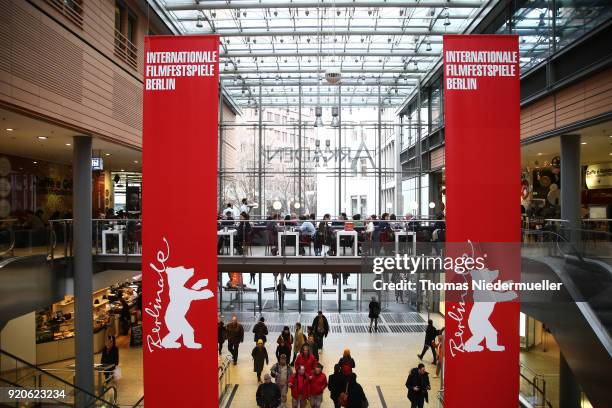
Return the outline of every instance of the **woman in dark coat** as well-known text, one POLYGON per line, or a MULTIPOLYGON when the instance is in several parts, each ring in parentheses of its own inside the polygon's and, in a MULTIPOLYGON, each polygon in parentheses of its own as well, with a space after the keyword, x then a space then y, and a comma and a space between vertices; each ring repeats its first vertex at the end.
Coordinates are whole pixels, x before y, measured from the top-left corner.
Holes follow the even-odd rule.
POLYGON ((119 364, 119 353, 115 343, 115 337, 110 335, 106 338, 105 346, 102 351, 100 363, 103 364, 104 374, 107 381, 112 374, 112 372, 119 364))
POLYGON ((380 313, 380 304, 376 299, 375 297, 372 297, 371 301, 369 304, 369 314, 370 322, 369 331, 371 334, 372 330, 372 326, 374 323, 374 329, 376 333, 377 331, 377 324, 380 313))
POLYGON ((261 378, 261 374, 264 367, 264 363, 267 365, 269 362, 267 351, 264 345, 263 340, 259 339, 256 346, 252 351, 252 355, 254 364, 254 370, 257 374, 258 383, 262 383, 261 378))

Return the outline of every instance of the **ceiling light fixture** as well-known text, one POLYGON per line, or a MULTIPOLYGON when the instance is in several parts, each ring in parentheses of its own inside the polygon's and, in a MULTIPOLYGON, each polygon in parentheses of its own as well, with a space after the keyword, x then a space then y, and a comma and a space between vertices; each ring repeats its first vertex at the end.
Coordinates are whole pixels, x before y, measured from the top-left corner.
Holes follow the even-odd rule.
POLYGON ((203 24, 202 21, 201 16, 198 15, 197 20, 196 27, 199 28, 203 28, 203 24))
POLYGON ((109 156, 112 154, 109 153, 105 153, 105 156, 109 156))
POLYGON ((37 138, 40 140, 46 140, 49 138, 45 136, 38 136, 37 138))
MULTIPOLYGON (((11 132, 15 130, 12 128, 6 128, 5 130, 9 132, 11 132)), ((612 137, 611 135, 610 137, 612 137)))
POLYGON ((586 145, 588 143, 586 142, 581 142, 582 145, 586 145))
POLYGON ((64 145, 68 146, 71 146, 71 143, 67 143, 64 145))

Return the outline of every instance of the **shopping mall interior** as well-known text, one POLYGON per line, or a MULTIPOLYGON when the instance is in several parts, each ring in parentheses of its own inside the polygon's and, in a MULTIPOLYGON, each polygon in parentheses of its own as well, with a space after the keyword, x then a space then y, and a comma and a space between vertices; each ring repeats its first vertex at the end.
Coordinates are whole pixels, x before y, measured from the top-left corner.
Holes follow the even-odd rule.
MULTIPOLYGON (((532 298, 521 301, 518 407, 611 407, 612 355, 612 3, 602 0, 376 0, 372 1, 240 0, 0 0, 0 387, 64 389, 69 396, 57 406, 80 406, 76 394, 87 395, 92 406, 144 407, 141 285, 143 71, 145 36, 213 34, 220 37, 217 190, 218 320, 226 325, 235 317, 246 331, 235 365, 226 341, 218 355, 219 407, 255 407, 259 382, 252 365, 253 329, 263 316, 268 331, 266 375, 276 361, 276 340, 286 325, 294 336, 299 322, 306 333, 321 310, 330 326, 318 359, 328 377, 347 347, 356 364, 353 369, 371 407, 407 407, 405 378, 418 363, 429 319, 438 330, 445 326, 444 290, 376 290, 374 281, 396 282, 405 277, 386 273, 379 277, 364 269, 363 259, 375 253, 440 255, 445 229, 445 126, 442 39, 445 34, 518 34, 520 58, 520 122, 521 198, 521 259, 523 280, 533 275, 564 283, 573 301, 532 298), (77 299, 90 299, 91 315, 74 316, 77 299), (370 302, 375 298, 381 312, 375 331, 370 324, 370 302), (120 361, 108 365, 106 349, 112 335, 120 361), (91 278, 86 285, 76 278, 84 264, 91 278), (391 227, 389 233, 370 228, 377 219, 391 227)), ((444 407, 444 358, 434 365, 429 350, 422 359, 431 381, 428 406, 444 407)), ((496 220, 481 219, 479 209, 497 205, 493 194, 489 202, 474 202, 468 218, 495 228, 496 220)), ((195 229, 213 229, 209 213, 193 221, 195 229)), ((197 174, 184 174, 194 189, 203 188, 197 174)), ((326 391, 321 407, 332 407, 335 403, 326 391)), ((505 152, 498 152, 498 167, 505 166, 505 152)), ((445 274, 433 273, 433 279, 442 282, 445 274)), ((492 180, 500 169, 489 169, 492 180)))

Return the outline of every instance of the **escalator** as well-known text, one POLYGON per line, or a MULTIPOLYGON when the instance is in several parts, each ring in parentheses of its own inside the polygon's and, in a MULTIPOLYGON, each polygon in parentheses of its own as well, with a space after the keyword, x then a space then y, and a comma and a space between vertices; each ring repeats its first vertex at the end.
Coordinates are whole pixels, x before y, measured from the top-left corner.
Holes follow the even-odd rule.
POLYGON ((545 279, 564 283, 560 292, 522 292, 521 311, 543 322, 551 331, 560 347, 562 353, 578 382, 594 407, 612 407, 612 349, 612 268, 606 263, 573 255, 559 254, 533 257, 522 256, 522 282, 535 282, 545 279))

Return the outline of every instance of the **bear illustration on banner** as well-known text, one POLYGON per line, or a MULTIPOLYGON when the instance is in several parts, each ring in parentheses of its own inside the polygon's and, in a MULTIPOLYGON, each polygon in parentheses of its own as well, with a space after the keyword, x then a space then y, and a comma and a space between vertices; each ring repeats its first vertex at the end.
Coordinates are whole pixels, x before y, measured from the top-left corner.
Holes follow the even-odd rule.
POLYGON ((190 323, 186 320, 186 315, 189 310, 192 301, 197 300, 203 300, 213 298, 214 295, 212 291, 208 289, 200 290, 208 285, 208 279, 202 279, 197 281, 191 288, 186 288, 185 283, 194 276, 195 270, 191 268, 180 267, 167 267, 165 271, 168 278, 169 294, 169 303, 165 312, 164 320, 169 333, 161 340, 161 346, 165 348, 180 348, 182 344, 177 341, 182 337, 182 343, 186 348, 197 349, 203 348, 200 343, 195 342, 194 330, 190 323))
MULTIPOLYGON (((468 319, 468 326, 472 336, 466 341, 464 350, 468 352, 476 352, 483 351, 484 347, 480 344, 484 339, 487 350, 494 351, 505 351, 505 346, 497 344, 498 333, 491 323, 490 318, 497 302, 505 302, 513 300, 517 297, 516 292, 512 291, 499 292, 491 290, 484 290, 480 289, 473 292, 473 297, 474 303, 471 309, 468 319)), ((470 272, 472 279, 489 283, 493 283, 498 278, 499 272, 498 270, 493 271, 486 269, 472 270, 470 272)), ((511 283, 511 281, 506 281, 503 283, 511 283)))

